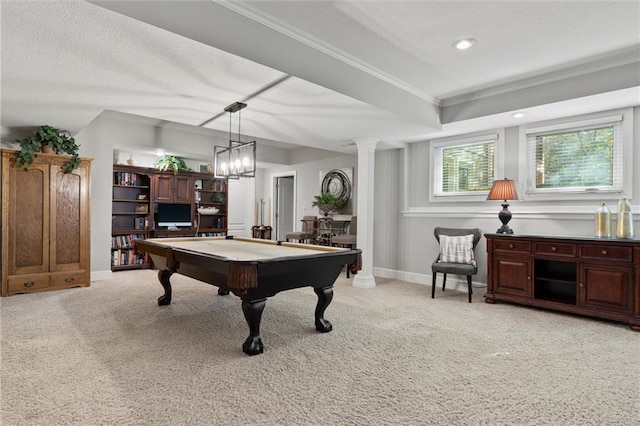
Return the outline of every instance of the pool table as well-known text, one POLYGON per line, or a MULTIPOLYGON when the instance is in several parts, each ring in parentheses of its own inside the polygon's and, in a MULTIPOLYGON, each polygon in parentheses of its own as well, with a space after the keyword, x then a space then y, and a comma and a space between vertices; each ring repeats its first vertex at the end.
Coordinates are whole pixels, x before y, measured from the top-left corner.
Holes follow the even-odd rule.
POLYGON ((244 353, 255 356, 265 350, 260 335, 260 324, 267 297, 271 297, 281 291, 308 286, 313 288, 318 298, 315 310, 315 329, 321 332, 332 331, 332 324, 324 318, 324 313, 333 298, 333 284, 345 265, 361 265, 361 253, 359 249, 349 249, 282 242, 260 239, 227 236, 217 237, 156 238, 136 241, 135 248, 150 254, 154 266, 158 271, 159 280, 164 289, 164 294, 158 298, 158 305, 167 305, 171 303, 172 291, 170 280, 171 274, 178 273, 217 286, 219 295, 226 295, 230 292, 241 298, 243 312, 249 328, 249 336, 242 345, 244 353))

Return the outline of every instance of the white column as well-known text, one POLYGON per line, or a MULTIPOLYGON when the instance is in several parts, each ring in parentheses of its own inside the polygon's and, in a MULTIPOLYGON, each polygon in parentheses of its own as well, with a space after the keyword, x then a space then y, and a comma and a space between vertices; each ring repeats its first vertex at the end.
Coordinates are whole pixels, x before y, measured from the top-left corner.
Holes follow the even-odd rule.
POLYGON ((374 180, 375 158, 375 148, 379 140, 371 138, 360 138, 353 141, 357 144, 358 153, 357 192, 357 248, 362 249, 362 269, 354 277, 352 286, 362 288, 372 288, 376 286, 375 279, 373 275, 373 239, 374 231, 373 227, 374 221, 374 180))

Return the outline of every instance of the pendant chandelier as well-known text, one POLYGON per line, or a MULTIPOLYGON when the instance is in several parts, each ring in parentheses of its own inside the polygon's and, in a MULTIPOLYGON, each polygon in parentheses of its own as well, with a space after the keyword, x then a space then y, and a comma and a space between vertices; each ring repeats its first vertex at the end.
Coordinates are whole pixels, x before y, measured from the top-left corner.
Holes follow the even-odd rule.
POLYGON ((214 176, 220 178, 237 179, 241 177, 255 177, 256 165, 256 141, 246 142, 241 142, 241 115, 240 111, 246 107, 247 103, 235 102, 224 109, 225 112, 229 112, 229 142, 228 146, 214 146, 214 176), (235 112, 239 112, 238 117, 238 128, 237 139, 234 139, 232 131, 232 117, 235 112))

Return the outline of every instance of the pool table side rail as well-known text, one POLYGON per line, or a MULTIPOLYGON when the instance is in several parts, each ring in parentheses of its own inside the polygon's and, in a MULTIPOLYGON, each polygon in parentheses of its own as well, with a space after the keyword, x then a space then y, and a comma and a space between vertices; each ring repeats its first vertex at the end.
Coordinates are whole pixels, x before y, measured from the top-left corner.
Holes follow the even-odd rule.
MULTIPOLYGON (((316 246, 313 246, 314 251, 320 251, 321 253, 306 255, 282 256, 275 258, 265 258, 250 260, 242 260, 230 259, 224 256, 181 248, 173 248, 165 244, 167 239, 160 242, 145 240, 136 241, 136 249, 144 251, 151 255, 153 266, 157 269, 163 269, 174 272, 179 269, 181 260, 193 265, 216 264, 216 269, 226 265, 226 273, 219 271, 222 275, 226 275, 226 287, 230 289, 244 290, 258 287, 258 264, 265 264, 265 265, 290 261, 302 261, 312 259, 321 256, 325 258, 341 257, 345 258, 345 264, 355 265, 357 270, 361 270, 361 251, 344 249, 336 250, 317 250, 316 246), (164 259, 164 265, 157 264, 160 259, 164 259)), ((201 276, 195 278, 215 284, 201 276)), ((253 242, 253 239, 239 239, 253 242)), ((259 240, 260 244, 266 240, 259 240)))

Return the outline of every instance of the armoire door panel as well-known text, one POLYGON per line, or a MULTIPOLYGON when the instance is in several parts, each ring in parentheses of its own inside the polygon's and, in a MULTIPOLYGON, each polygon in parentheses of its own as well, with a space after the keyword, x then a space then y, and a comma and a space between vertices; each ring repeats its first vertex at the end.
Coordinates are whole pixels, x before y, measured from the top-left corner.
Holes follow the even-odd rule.
POLYGON ((10 188, 9 221, 9 257, 14 258, 9 263, 9 274, 28 274, 48 271, 49 255, 48 249, 49 239, 49 200, 48 196, 49 184, 48 165, 37 164, 25 170, 12 167, 10 171, 10 178, 14 183, 10 188))
POLYGON ((80 269, 84 263, 83 255, 85 251, 84 243, 86 239, 82 230, 85 229, 86 211, 86 206, 83 205, 85 197, 82 196, 85 191, 83 187, 86 183, 86 169, 78 169, 71 173, 65 173, 58 167, 51 167, 51 186, 51 212, 51 229, 52 241, 50 247, 50 272, 56 271, 80 269))

